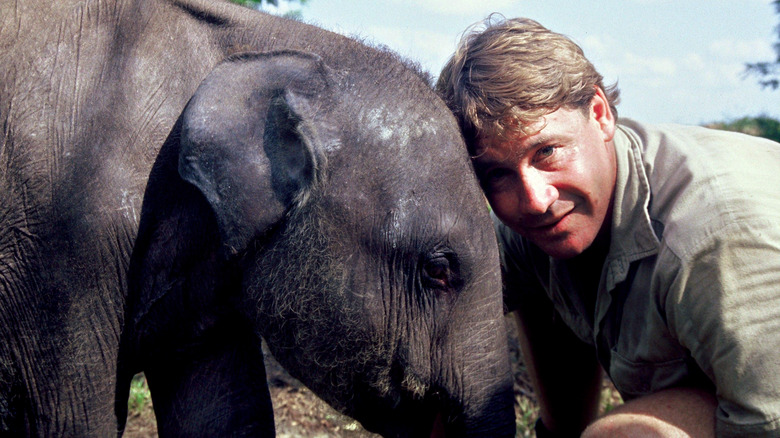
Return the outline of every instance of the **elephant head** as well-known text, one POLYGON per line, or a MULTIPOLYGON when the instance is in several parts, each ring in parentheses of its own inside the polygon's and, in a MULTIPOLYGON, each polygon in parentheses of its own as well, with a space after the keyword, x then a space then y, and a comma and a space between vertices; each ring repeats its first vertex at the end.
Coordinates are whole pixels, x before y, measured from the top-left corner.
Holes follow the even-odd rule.
POLYGON ((200 85, 161 150, 149 179, 130 271, 130 293, 121 350, 125 379, 139 370, 147 374, 161 435, 274 434, 260 338, 284 367, 331 405, 360 421, 367 429, 389 436, 427 436, 436 430, 448 436, 514 436, 513 399, 504 325, 498 256, 490 220, 454 119, 420 76, 388 53, 377 52, 357 66, 330 68, 317 56, 299 51, 235 55, 217 66, 200 85))

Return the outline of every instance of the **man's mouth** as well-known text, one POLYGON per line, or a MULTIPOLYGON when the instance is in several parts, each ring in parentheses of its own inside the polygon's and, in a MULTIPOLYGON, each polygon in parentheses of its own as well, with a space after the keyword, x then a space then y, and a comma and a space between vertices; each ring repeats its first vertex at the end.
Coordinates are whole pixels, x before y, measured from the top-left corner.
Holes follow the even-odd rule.
POLYGON ((523 227, 530 231, 544 231, 551 230, 570 214, 574 210, 572 209, 561 214, 553 215, 545 215, 530 219, 523 222, 523 227))
POLYGON ((527 224, 524 228, 531 230, 542 230, 551 228, 558 224, 563 217, 557 218, 549 220, 541 221, 535 223, 527 224))

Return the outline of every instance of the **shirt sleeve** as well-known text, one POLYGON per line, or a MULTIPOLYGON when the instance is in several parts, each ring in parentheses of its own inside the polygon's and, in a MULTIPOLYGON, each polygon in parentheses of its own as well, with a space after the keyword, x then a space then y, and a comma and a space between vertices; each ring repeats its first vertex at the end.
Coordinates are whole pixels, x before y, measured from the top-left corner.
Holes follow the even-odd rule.
POLYGON ((776 221, 765 221, 759 224, 732 223, 682 261, 665 306, 670 327, 701 368, 714 381, 718 402, 716 417, 716 434, 720 437, 780 437, 780 224, 776 221))

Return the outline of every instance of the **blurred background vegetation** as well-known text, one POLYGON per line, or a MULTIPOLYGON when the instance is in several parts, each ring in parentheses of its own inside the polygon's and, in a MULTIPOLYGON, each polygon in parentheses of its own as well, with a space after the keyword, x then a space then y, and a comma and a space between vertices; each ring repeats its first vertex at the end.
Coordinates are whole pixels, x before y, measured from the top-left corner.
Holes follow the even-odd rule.
POLYGON ((756 117, 744 117, 736 120, 723 122, 716 122, 705 125, 708 127, 722 130, 739 132, 751 135, 765 138, 780 142, 780 121, 766 116, 760 116, 756 117))
MULTIPOLYGON (((774 90, 780 89, 780 22, 775 28, 776 40, 773 46, 775 53, 775 60, 769 61, 746 64, 746 73, 750 75, 754 75, 759 77, 759 84, 764 87, 774 90)), ((774 0, 773 3, 776 12, 780 17, 780 0, 774 0)))

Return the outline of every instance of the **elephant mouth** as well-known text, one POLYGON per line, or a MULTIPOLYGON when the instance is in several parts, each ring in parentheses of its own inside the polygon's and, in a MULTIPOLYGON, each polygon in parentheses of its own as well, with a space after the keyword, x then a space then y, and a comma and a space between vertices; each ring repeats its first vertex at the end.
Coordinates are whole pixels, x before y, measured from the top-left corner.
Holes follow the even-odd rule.
POLYGON ((389 401, 385 399, 362 400, 357 403, 352 416, 362 423, 365 429, 386 437, 422 437, 439 438, 453 436, 451 432, 458 429, 455 424, 448 420, 452 417, 446 404, 438 392, 432 391, 423 397, 408 395, 402 395, 394 401, 389 401))
POLYGON ((443 416, 440 411, 436 416, 434 420, 433 426, 430 434, 430 438, 442 438, 446 437, 445 427, 444 425, 443 416))

